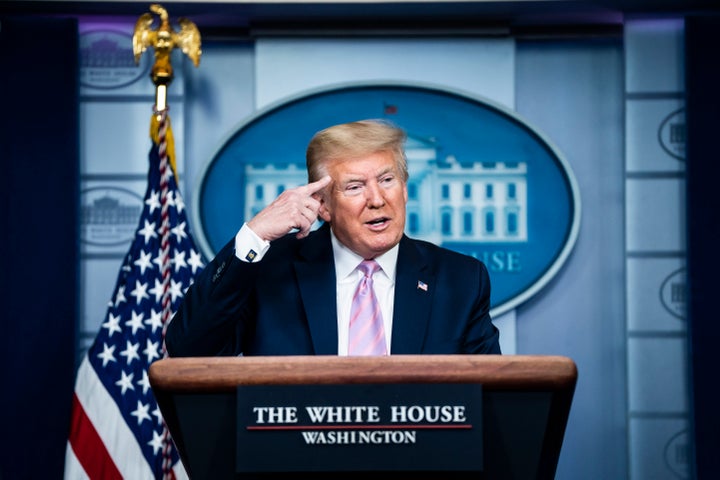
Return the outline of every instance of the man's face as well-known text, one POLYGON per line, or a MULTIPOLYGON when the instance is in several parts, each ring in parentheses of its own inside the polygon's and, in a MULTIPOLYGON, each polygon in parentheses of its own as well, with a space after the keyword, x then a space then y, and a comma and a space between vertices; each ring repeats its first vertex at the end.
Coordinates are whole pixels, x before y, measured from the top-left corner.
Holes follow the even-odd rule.
POLYGON ((373 258, 384 253, 396 245, 401 239, 405 226, 407 195, 407 186, 390 152, 381 152, 357 159, 333 161, 328 165, 327 172, 332 177, 332 182, 327 189, 322 201, 319 214, 323 220, 330 223, 336 237, 346 246, 364 258, 373 258))

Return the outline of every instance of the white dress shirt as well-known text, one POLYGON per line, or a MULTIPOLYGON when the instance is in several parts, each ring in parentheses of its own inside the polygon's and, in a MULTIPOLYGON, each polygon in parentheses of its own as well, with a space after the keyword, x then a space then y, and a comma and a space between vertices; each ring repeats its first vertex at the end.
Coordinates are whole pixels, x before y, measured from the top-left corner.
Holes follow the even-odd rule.
MULTIPOLYGON (((340 243, 335 236, 331 234, 337 282, 336 290, 338 311, 338 355, 347 356, 350 312, 354 293, 363 275, 356 267, 363 261, 363 257, 356 254, 340 243)), ((381 268, 373 276, 374 289, 380 305, 383 319, 387 352, 391 353, 390 349, 392 333, 392 323, 394 303, 395 275, 398 247, 397 245, 384 254, 375 258, 381 268)))

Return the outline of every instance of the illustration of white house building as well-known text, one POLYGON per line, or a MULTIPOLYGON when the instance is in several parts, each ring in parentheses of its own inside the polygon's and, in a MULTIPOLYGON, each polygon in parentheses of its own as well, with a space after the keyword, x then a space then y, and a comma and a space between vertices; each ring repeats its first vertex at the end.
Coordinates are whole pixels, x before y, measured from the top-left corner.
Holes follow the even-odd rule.
MULTIPOLYGON (((415 238, 420 238, 440 244, 447 242, 491 243, 496 242, 527 242, 527 166, 525 162, 515 162, 491 160, 458 159, 451 155, 438 159, 438 143, 432 138, 421 138, 408 135, 405 148, 409 171, 406 233, 415 238)), ((304 164, 278 165, 274 164, 260 165, 253 163, 245 166, 246 181, 245 190, 245 218, 250 219, 285 189, 301 185, 308 181, 304 164)))

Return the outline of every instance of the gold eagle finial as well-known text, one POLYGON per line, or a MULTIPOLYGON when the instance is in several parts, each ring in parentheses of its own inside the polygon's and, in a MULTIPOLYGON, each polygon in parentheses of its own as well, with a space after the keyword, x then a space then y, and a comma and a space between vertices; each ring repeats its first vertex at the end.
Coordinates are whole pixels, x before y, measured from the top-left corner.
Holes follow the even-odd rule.
POLYGON ((168 14, 165 8, 158 4, 152 4, 149 9, 160 17, 159 27, 155 30, 151 29, 154 19, 150 13, 145 13, 140 16, 135 25, 132 39, 135 62, 138 63, 142 54, 149 46, 154 48, 155 62, 151 71, 151 78, 156 86, 166 86, 173 80, 173 71, 170 59, 170 54, 174 48, 180 48, 192 61, 196 68, 199 64, 201 53, 201 39, 199 30, 194 23, 185 18, 178 19, 180 29, 176 33, 170 24, 168 14))

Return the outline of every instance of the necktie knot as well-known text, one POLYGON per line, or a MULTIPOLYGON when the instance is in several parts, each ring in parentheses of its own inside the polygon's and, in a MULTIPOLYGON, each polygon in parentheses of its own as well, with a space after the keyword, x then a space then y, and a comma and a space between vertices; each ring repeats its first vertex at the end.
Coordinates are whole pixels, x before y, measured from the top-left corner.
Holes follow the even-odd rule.
POLYGON ((367 277, 373 278, 372 277, 376 271, 377 272, 380 268, 379 264, 374 260, 364 260, 356 267, 367 277))

